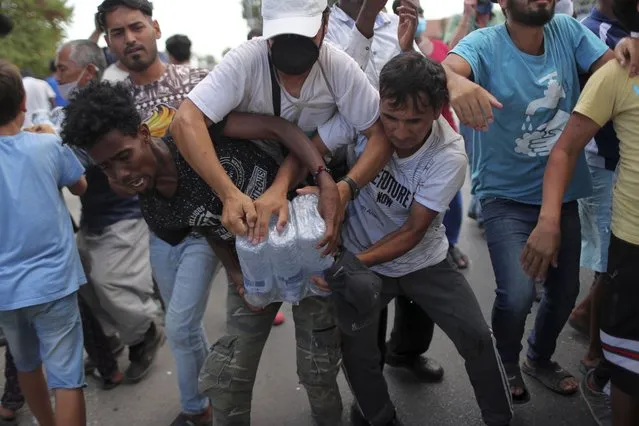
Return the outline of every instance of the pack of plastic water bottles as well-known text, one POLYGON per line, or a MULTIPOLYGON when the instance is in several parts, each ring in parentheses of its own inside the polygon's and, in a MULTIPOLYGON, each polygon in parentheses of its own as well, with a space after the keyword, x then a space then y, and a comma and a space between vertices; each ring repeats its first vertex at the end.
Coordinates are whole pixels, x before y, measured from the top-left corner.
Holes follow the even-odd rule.
POLYGON ((302 195, 289 202, 289 222, 281 233, 276 229, 276 218, 270 223, 268 239, 256 246, 243 237, 237 237, 236 246, 244 278, 245 298, 248 303, 257 307, 263 307, 273 302, 282 301, 297 304, 306 297, 315 295, 326 296, 326 292, 319 290, 312 282, 310 278, 315 275, 320 275, 333 264, 333 258, 329 256, 323 257, 316 247, 325 234, 325 224, 318 211, 318 197, 314 195, 302 195))

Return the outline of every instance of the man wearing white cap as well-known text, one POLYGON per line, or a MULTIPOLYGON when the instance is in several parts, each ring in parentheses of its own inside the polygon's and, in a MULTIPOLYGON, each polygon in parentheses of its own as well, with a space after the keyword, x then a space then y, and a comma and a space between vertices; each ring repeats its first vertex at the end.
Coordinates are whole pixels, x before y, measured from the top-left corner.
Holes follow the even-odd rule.
MULTIPOLYGON (((296 158, 289 155, 281 166, 277 181, 285 183, 279 196, 259 205, 237 190, 217 158, 212 141, 207 131, 207 124, 220 122, 232 111, 278 115, 295 123, 309 135, 318 134, 324 141, 331 138, 327 122, 338 112, 369 140, 366 150, 345 178, 338 184, 340 199, 336 217, 326 217, 335 212, 328 208, 323 218, 339 223, 349 200, 357 196, 359 188, 371 181, 389 160, 392 150, 379 119, 379 95, 355 61, 342 51, 324 41, 329 11, 326 0, 263 0, 262 5, 264 37, 250 40, 227 54, 222 61, 189 95, 180 108, 173 122, 171 131, 183 156, 224 201, 222 223, 235 235, 255 235, 255 228, 268 224, 272 212, 287 211, 286 190, 298 181, 301 169, 296 158)), ((216 425, 249 425, 253 386, 261 354, 280 303, 275 303, 258 312, 250 310, 231 283, 227 299, 227 335, 214 344, 200 376, 200 389, 211 398, 216 425)), ((341 422, 342 405, 336 380, 340 362, 340 336, 335 324, 334 307, 327 298, 309 297, 292 308, 296 327, 298 375, 308 394, 313 418, 318 425, 334 426, 341 422)), ((279 145, 271 141, 254 141, 279 162, 283 156, 279 145)), ((327 167, 311 171, 320 189, 320 205, 322 201, 322 184, 329 176, 327 167)))

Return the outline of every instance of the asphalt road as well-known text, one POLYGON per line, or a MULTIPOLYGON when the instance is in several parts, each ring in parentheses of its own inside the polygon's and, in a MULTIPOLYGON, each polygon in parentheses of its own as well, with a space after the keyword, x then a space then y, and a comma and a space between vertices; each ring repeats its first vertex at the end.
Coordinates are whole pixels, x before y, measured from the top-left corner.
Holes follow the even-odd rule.
MULTIPOLYGON (((483 424, 461 358, 448 338, 438 328, 429 355, 441 362, 445 369, 444 382, 437 384, 421 384, 402 370, 387 368, 386 375, 392 397, 405 424, 410 426, 427 425, 460 425, 479 426, 483 424)), ((90 377, 86 394, 89 425, 100 426, 168 426, 180 411, 174 364, 168 345, 164 345, 149 378, 136 385, 119 387, 110 391, 100 391, 90 377)), ((253 413, 253 426, 311 426, 310 411, 304 390, 299 386, 296 374, 294 331, 290 306, 285 306, 283 310, 287 317, 286 324, 273 329, 263 355, 254 392, 253 413)), ((532 395, 531 402, 523 406, 516 406, 512 426, 590 426, 595 424, 580 396, 563 397, 553 394, 533 381, 526 379, 532 395)), ((494 297, 494 277, 483 234, 473 221, 466 220, 463 227, 460 248, 471 257, 471 266, 466 275, 476 294, 488 321, 494 297)), ((205 319, 207 332, 212 342, 223 334, 225 307, 225 274, 218 273, 215 278, 205 319)), ((579 378, 578 364, 587 343, 567 326, 559 338, 556 360, 579 378)), ((341 374, 339 379, 345 408, 345 425, 352 397, 341 374)), ((591 280, 591 274, 582 270, 582 298, 586 293, 591 280)), ((20 425, 36 424, 26 410, 20 414, 20 425)), ((127 368, 126 351, 120 359, 121 369, 127 368)), ((71 200, 73 213, 78 211, 77 201, 71 200)), ((536 306, 527 324, 530 329, 536 306)))

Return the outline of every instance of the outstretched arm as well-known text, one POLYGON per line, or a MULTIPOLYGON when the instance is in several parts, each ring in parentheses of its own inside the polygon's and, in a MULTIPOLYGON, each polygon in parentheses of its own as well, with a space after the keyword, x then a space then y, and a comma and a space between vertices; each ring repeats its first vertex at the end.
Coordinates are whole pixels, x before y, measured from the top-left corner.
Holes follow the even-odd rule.
POLYGON ((460 56, 454 53, 450 53, 442 64, 446 72, 448 87, 450 94, 451 105, 454 109, 460 120, 463 124, 476 130, 486 131, 488 127, 493 121, 493 108, 502 108, 502 104, 491 94, 485 89, 469 80, 472 74, 472 70, 470 64, 460 56))
POLYGON ((283 144, 299 161, 301 165, 311 171, 316 171, 326 164, 320 154, 313 146, 312 142, 298 126, 280 117, 247 113, 233 112, 227 118, 226 124, 223 131, 224 135, 232 138, 243 139, 260 139, 277 140, 283 144))

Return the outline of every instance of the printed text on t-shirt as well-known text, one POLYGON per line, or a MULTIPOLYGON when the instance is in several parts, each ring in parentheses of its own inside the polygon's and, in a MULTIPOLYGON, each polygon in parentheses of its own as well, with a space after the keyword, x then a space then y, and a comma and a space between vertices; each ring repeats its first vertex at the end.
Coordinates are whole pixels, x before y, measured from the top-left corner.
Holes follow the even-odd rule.
POLYGON ((413 195, 409 189, 402 185, 393 177, 391 173, 384 169, 373 180, 371 184, 377 187, 380 191, 377 195, 377 202, 386 205, 387 207, 391 207, 393 200, 401 204, 404 208, 408 208, 413 195))

